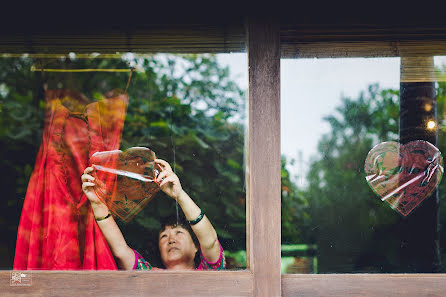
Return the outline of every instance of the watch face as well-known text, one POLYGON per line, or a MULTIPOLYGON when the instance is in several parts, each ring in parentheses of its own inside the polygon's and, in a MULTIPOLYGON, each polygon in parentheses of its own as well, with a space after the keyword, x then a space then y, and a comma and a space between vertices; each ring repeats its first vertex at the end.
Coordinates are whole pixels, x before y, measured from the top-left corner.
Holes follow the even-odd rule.
POLYGON ((426 141, 419 140, 410 142, 405 145, 401 145, 396 142, 385 142, 377 145, 370 151, 366 159, 365 166, 366 180, 372 190, 393 208, 405 216, 409 214, 426 198, 432 193, 441 180, 443 172, 443 160, 440 151, 433 145, 426 141))
POLYGON ((156 182, 156 178, 160 171, 160 169, 154 161, 156 157, 154 152, 147 148, 141 147, 133 147, 123 151, 117 150, 111 151, 99 152, 92 155, 90 162, 95 169, 94 173, 96 180, 96 184, 95 191, 98 196, 109 208, 109 210, 126 222, 130 221, 141 209, 147 205, 159 190, 159 186, 156 182))

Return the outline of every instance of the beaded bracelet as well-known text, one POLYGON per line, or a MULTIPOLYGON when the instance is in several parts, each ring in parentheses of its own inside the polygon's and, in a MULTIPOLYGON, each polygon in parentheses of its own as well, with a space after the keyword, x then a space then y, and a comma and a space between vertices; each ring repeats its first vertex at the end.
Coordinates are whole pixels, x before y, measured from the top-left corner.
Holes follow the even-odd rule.
POLYGON ((106 219, 110 217, 111 215, 110 211, 105 217, 96 218, 95 216, 95 220, 97 221, 101 221, 106 219))
POLYGON ((205 214, 204 213, 202 209, 200 213, 200 214, 196 219, 188 221, 190 225, 194 225, 201 221, 203 218, 205 214))

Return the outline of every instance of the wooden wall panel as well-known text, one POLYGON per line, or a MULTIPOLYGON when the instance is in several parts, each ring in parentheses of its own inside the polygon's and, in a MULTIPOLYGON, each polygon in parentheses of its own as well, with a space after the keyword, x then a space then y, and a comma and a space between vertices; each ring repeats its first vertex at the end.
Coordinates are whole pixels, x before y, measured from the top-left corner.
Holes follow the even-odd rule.
POLYGON ((248 244, 247 249, 249 269, 254 273, 254 296, 265 296, 269 297, 280 296, 280 248, 281 240, 280 149, 280 61, 279 38, 279 27, 268 20, 251 19, 248 26, 249 97, 248 157, 247 164, 248 203, 247 208, 248 244))

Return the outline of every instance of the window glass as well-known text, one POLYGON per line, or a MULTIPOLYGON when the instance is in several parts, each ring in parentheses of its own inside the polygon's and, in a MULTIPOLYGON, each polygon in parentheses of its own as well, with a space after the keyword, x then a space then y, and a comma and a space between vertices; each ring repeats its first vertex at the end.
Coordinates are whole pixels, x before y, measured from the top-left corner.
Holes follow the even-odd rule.
POLYGON ((444 153, 445 149, 444 124, 445 83, 444 78, 446 58, 437 57, 382 58, 292 59, 281 59, 281 85, 282 223, 282 273, 360 273, 439 272, 444 271, 445 239, 444 233, 445 211, 441 201, 445 191, 442 176, 442 160, 433 152, 428 156, 426 147, 408 150, 410 142, 420 140, 432 143, 432 149, 444 153), (383 151, 390 155, 392 142, 397 151, 388 165, 397 165, 378 175, 387 181, 387 185, 376 184, 366 179, 367 157, 374 147, 385 142, 383 151), (421 183, 414 178, 404 180, 405 176, 427 177, 430 166, 416 168, 418 163, 439 165, 433 178, 421 183), (387 187, 385 192, 377 187, 387 187), (412 159, 406 163, 404 158, 412 159))
MULTIPOLYGON (((167 268, 160 254, 159 234, 163 222, 169 217, 178 222, 188 206, 180 205, 174 199, 185 201, 182 196, 160 190, 162 180, 156 177, 169 167, 153 161, 155 157, 166 161, 174 172, 162 178, 178 176, 182 188, 199 208, 198 213, 192 209, 185 219, 198 222, 193 229, 208 219, 215 230, 224 252, 228 269, 241 269, 246 267, 246 240, 244 139, 246 122, 247 59, 244 53, 222 54, 99 54, 71 53, 66 55, 52 54, 1 54, 0 61, 0 136, 3 199, 0 218, 3 230, 8 230, 0 245, 0 264, 2 269, 55 269, 60 270, 99 269, 115 269, 119 261, 101 227, 111 217, 95 222, 94 217, 98 219, 105 217, 93 212, 88 198, 83 194, 81 177, 86 167, 94 165, 95 186, 93 191, 110 210, 129 247, 135 250, 153 267, 167 268)), ((195 267, 219 260, 203 262, 198 251, 195 260, 195 267)))

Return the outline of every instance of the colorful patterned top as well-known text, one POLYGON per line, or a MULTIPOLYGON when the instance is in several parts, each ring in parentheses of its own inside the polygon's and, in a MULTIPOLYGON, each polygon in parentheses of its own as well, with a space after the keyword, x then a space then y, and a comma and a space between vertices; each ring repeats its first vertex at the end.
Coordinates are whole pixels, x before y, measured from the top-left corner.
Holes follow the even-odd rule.
MULTIPOLYGON (((226 268, 226 262, 224 254, 224 251, 219 241, 220 250, 220 254, 219 258, 216 262, 212 263, 208 261, 204 258, 203 254, 200 247, 200 263, 196 270, 222 270, 226 268)), ((150 263, 145 260, 137 251, 133 250, 135 254, 135 262, 133 268, 133 270, 164 270, 156 267, 152 267, 150 263)))

